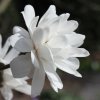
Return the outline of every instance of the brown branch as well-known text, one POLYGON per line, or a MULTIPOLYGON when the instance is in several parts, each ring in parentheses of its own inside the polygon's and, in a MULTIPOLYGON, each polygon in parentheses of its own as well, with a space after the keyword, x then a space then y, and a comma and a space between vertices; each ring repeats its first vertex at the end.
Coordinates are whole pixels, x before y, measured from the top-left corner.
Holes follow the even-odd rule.
POLYGON ((10 66, 9 65, 5 65, 1 63, 0 64, 0 71, 2 71, 8 68, 10 68, 10 66))

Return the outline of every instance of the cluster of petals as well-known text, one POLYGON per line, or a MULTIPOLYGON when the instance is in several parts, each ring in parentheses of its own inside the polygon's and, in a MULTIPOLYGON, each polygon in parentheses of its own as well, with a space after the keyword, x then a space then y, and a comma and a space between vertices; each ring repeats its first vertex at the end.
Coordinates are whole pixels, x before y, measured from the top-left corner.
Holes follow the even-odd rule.
MULTIPOLYGON (((13 91, 12 91, 13 89, 22 93, 29 95, 31 95, 31 86, 29 85, 28 84, 26 81, 28 78, 26 77, 18 79, 20 78, 14 78, 13 76, 10 68, 3 70, 3 81, 2 85, 3 85, 0 89, 1 93, 5 100, 12 100, 13 96, 13 91)), ((2 37, 0 34, 0 63, 4 63, 2 64, 6 65, 10 64, 11 61, 19 55, 19 52, 14 49, 15 48, 10 49, 10 42, 9 38, 7 39, 3 47, 2 44, 2 37)))
POLYGON ((13 34, 10 38, 10 40, 12 47, 18 51, 25 54, 19 56, 12 61, 10 65, 13 73, 14 77, 20 78, 26 76, 31 77, 32 79, 32 96, 35 96, 33 97, 40 95, 41 91, 42 91, 45 80, 45 76, 47 76, 50 82, 51 87, 57 92, 58 92, 58 89, 62 89, 63 88, 63 84, 59 76, 56 71, 58 69, 78 77, 81 77, 81 74, 77 71, 79 67, 80 64, 78 58, 76 57, 84 57, 89 56, 89 52, 83 48, 78 48, 83 44, 85 37, 86 36, 76 33, 75 30, 76 30, 78 26, 78 22, 73 20, 68 20, 68 19, 70 15, 69 13, 62 14, 58 16, 56 13, 56 9, 54 5, 51 5, 44 15, 43 15, 41 19, 39 21, 39 16, 35 16, 35 12, 33 7, 30 5, 26 5, 24 9, 25 10, 21 12, 25 21, 28 31, 23 28, 19 26, 15 26, 13 29, 13 34))

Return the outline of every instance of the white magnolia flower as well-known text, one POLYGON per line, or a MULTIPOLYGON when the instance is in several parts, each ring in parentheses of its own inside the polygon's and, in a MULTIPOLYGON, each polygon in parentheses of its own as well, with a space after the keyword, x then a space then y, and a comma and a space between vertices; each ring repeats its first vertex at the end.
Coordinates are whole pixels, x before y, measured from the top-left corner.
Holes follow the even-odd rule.
MULTIPOLYGON (((28 82, 24 81, 28 78, 24 77, 26 78, 17 79, 13 78, 13 76, 10 68, 9 68, 3 71, 3 86, 0 90, 5 100, 12 100, 13 96, 13 94, 12 89, 13 89, 26 94, 29 95, 31 94, 31 86, 26 83, 28 82)), ((10 44, 9 37, 3 47, 2 46, 2 38, 0 34, 0 63, 3 63, 5 65, 9 64, 14 58, 18 56, 19 52, 17 51, 13 48, 9 51, 8 51, 10 47, 10 44)))
POLYGON ((19 78, 21 79, 17 78, 13 78, 13 76, 10 68, 3 71, 3 87, 1 88, 1 92, 5 100, 12 100, 13 96, 13 91, 11 90, 15 90, 28 95, 31 95, 31 86, 29 85, 28 84, 25 80, 27 80, 27 78, 19 78))
POLYGON ((13 31, 14 35, 11 36, 10 41, 11 39, 11 44, 14 48, 20 52, 27 52, 26 55, 22 55, 13 60, 10 65, 11 65, 11 67, 14 77, 18 77, 29 76, 33 77, 32 84, 32 96, 35 96, 33 97, 40 95, 42 89, 44 84, 45 78, 45 74, 46 74, 48 78, 53 89, 57 92, 58 92, 58 89, 62 89, 63 87, 62 81, 61 80, 56 72, 56 70, 57 68, 62 70, 66 72, 74 75, 78 77, 81 77, 81 74, 78 73, 77 70, 79 67, 79 60, 75 57, 85 57, 89 55, 89 52, 83 48, 78 48, 79 46, 83 44, 85 37, 84 35, 78 34, 74 32, 77 28, 78 27, 78 23, 76 21, 72 20, 68 20, 69 16, 69 14, 68 13, 58 16, 56 13, 55 6, 51 5, 47 11, 40 20, 39 22, 38 22, 39 16, 35 17, 35 13, 34 9, 31 5, 27 5, 27 7, 26 5, 23 12, 22 12, 28 31, 18 26, 14 27, 13 31), (35 68, 34 73, 32 73, 34 68, 35 68))

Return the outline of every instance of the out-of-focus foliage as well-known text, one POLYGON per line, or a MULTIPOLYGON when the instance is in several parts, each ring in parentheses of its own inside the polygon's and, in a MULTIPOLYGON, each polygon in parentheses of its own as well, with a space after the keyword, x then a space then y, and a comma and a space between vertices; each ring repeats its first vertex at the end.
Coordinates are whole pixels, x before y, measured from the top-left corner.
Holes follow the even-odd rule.
POLYGON ((42 93, 41 97, 40 95, 41 100, 83 100, 81 97, 74 95, 71 93, 65 92, 55 93, 51 91, 47 91, 47 92, 42 93))
POLYGON ((9 5, 11 1, 12 0, 1 0, 0 3, 0 14, 1 14, 6 10, 9 5))
POLYGON ((12 3, 8 3, 10 4, 6 6, 8 6, 6 10, 5 8, 5 11, 0 14, 0 34, 2 34, 4 36, 3 39, 4 40, 10 35, 12 34, 12 30, 13 26, 18 25, 16 24, 20 23, 19 14, 18 14, 13 2, 10 2, 12 3))

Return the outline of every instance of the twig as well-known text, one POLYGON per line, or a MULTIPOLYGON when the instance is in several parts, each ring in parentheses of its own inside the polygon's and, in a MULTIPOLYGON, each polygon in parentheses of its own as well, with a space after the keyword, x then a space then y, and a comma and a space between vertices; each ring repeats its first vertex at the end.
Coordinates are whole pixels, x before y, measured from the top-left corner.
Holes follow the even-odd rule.
POLYGON ((9 65, 5 65, 1 63, 0 64, 0 71, 2 71, 10 67, 9 65))

